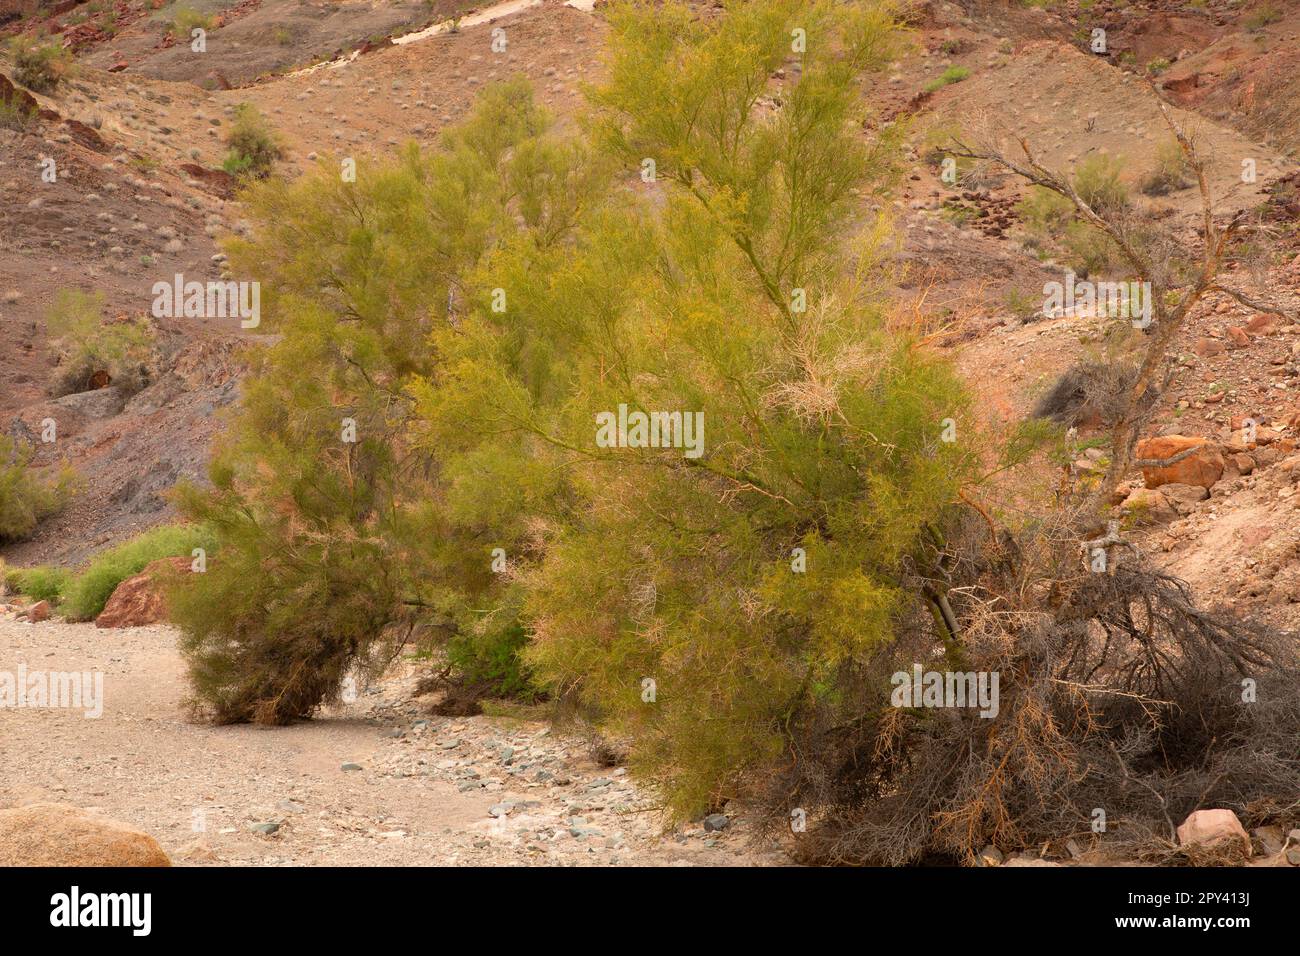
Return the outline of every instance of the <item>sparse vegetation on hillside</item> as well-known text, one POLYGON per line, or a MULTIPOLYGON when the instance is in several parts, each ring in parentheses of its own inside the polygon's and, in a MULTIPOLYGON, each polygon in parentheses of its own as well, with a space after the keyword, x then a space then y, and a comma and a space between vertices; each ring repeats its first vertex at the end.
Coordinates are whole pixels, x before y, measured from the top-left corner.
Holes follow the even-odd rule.
POLYGON ((172 22, 172 32, 177 38, 189 40, 194 29, 202 29, 206 31, 213 29, 214 19, 211 15, 202 13, 190 7, 182 5, 175 12, 172 22))
POLYGON ((276 135, 259 111, 252 104, 244 103, 237 107, 235 117, 225 141, 230 150, 223 163, 224 170, 232 175, 260 179, 269 176, 276 162, 282 157, 283 151, 276 135))
POLYGON ((59 289, 46 317, 47 327, 58 362, 51 385, 51 391, 57 396, 113 385, 129 396, 148 385, 154 360, 154 331, 146 320, 121 319, 107 322, 102 318, 106 302, 103 292, 88 293, 72 288, 59 289))
POLYGON ((0 435, 0 544, 29 536, 43 519, 58 512, 68 501, 74 488, 74 478, 69 470, 60 470, 52 477, 39 474, 31 467, 32 449, 6 435, 0 435))
POLYGON ((60 43, 40 36, 20 36, 11 39, 8 44, 8 50, 13 63, 13 77, 17 82, 37 93, 51 93, 68 76, 72 68, 72 56, 60 43))

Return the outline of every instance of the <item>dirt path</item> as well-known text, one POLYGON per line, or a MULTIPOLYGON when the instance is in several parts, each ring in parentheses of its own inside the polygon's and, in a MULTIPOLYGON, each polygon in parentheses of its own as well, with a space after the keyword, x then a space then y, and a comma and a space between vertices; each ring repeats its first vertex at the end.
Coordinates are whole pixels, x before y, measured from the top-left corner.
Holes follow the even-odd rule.
POLYGON ((47 799, 96 809, 152 833, 180 865, 758 865, 784 861, 779 854, 749 847, 744 819, 735 819, 724 833, 707 833, 696 823, 665 834, 646 794, 630 782, 623 768, 598 768, 578 741, 553 737, 545 724, 488 717, 448 718, 426 715, 409 699, 415 675, 399 674, 317 721, 287 728, 215 727, 187 722, 181 709, 187 689, 173 629, 159 626, 105 632, 90 624, 28 623, 0 617, 0 672, 36 671, 103 672, 103 713, 96 719, 69 708, 0 708, 0 807, 47 799))

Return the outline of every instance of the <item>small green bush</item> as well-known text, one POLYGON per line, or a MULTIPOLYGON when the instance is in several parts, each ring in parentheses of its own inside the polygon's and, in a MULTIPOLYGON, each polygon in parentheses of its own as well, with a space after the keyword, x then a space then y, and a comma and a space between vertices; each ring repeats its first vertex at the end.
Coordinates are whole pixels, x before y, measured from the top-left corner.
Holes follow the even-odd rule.
POLYGON ((1104 233, 1083 221, 1074 221, 1068 226, 1063 241, 1068 264, 1082 277, 1103 274, 1113 271, 1121 262, 1120 251, 1112 239, 1104 233))
POLYGON ((29 466, 32 455, 30 446, 20 444, 8 436, 0 435, 0 543, 21 539, 29 536, 41 520, 61 510, 72 493, 74 484, 71 470, 63 469, 50 481, 36 475, 29 466))
POLYGON ((69 583, 64 592, 66 614, 70 620, 89 620, 97 617, 113 592, 122 581, 141 572, 147 565, 161 558, 190 555, 195 548, 201 548, 210 553, 216 549, 215 538, 206 527, 195 525, 165 525, 153 529, 95 556, 86 568, 69 583))
POLYGON ((72 55, 58 43, 46 42, 44 38, 16 37, 9 42, 9 50, 13 63, 13 79, 34 92, 47 93, 53 91, 71 71, 72 55))
POLYGON ((536 698, 537 691, 529 672, 520 660, 520 653, 528 642, 528 633, 518 623, 514 622, 507 626, 484 635, 468 633, 458 634, 447 643, 447 661, 462 682, 475 691, 476 696, 522 700, 536 698))
POLYGON ((1122 164, 1108 155, 1096 154, 1085 159, 1075 172, 1073 185, 1081 198, 1094 210, 1101 214, 1120 211, 1126 207, 1129 201, 1127 188, 1120 179, 1122 164))
POLYGON ((1032 186, 1023 200, 1018 204, 1017 211, 1031 232, 1048 237, 1060 237, 1075 214, 1073 204, 1066 198, 1050 190, 1040 186, 1032 186))
POLYGON ((1143 194, 1151 196, 1161 196, 1170 192, 1186 188, 1190 185, 1187 177, 1188 169, 1187 158, 1176 139, 1169 139, 1157 149, 1155 168, 1143 177, 1138 188, 1143 194))
MULTIPOLYGON (((1032 236, 1040 240, 1051 240, 1073 269, 1083 276, 1111 271, 1120 261, 1118 246, 1107 235, 1077 217, 1071 200, 1045 188, 1034 185, 1018 206, 1018 211, 1032 236)), ((1082 162, 1075 174, 1073 184, 1080 197, 1094 210, 1103 216, 1120 212, 1130 204, 1127 189, 1119 177, 1121 164, 1110 156, 1096 155, 1082 162)))
POLYGON ((57 396, 76 393, 94 387, 93 377, 106 372, 111 383, 121 387, 126 394, 134 394, 148 384, 154 359, 154 332, 150 325, 137 321, 104 322, 102 318, 105 302, 104 293, 86 293, 76 289, 65 288, 57 291, 53 306, 47 314, 47 329, 59 362, 50 390, 57 396))
POLYGON ((55 604, 59 603, 71 577, 70 573, 65 569, 46 566, 39 566, 32 568, 23 569, 15 568, 5 570, 4 582, 9 592, 24 595, 34 600, 43 600, 55 604))
POLYGON ((246 176, 261 179, 269 175, 274 165, 283 155, 282 149, 273 131, 265 119, 254 106, 245 102, 236 108, 235 119, 225 141, 230 150, 223 163, 224 170, 234 176, 246 176))
POLYGON ((947 85, 961 81, 968 77, 970 73, 969 68, 958 66, 950 66, 936 79, 926 84, 924 88, 926 92, 932 93, 947 85))
POLYGON ((181 6, 176 11, 172 25, 172 33, 179 38, 189 38, 193 29, 198 28, 209 30, 213 29, 214 20, 212 16, 201 13, 188 6, 181 6))

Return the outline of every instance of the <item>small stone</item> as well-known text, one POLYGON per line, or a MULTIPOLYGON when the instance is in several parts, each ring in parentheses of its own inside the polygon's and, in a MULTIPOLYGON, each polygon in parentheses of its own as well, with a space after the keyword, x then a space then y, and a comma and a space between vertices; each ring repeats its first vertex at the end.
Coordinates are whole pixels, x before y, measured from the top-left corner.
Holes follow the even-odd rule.
POLYGON ((266 835, 270 835, 275 833, 281 828, 281 824, 276 822, 265 822, 255 824, 250 828, 254 831, 266 835))
POLYGON ((360 771, 363 769, 361 765, 351 762, 346 762, 341 765, 340 769, 345 772, 353 772, 360 771))
POLYGON ((708 832, 719 832, 728 828, 730 821, 728 817, 724 814, 719 813, 706 816, 703 821, 704 829, 708 832))
POLYGON ((1000 865, 1004 858, 1002 852, 995 847, 991 845, 982 849, 977 857, 978 864, 983 867, 995 867, 1000 865))

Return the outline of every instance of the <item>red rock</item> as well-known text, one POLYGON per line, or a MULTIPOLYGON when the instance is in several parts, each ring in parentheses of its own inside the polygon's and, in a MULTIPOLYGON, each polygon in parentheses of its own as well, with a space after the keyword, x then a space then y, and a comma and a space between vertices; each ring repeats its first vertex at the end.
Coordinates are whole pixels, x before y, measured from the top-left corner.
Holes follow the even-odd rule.
POLYGON ((1146 488, 1138 488, 1130 493, 1120 505, 1121 509, 1130 519, 1139 524, 1163 523, 1174 520, 1178 515, 1169 500, 1159 491, 1146 488))
POLYGON ((153 837, 128 825, 66 804, 39 803, 0 811, 0 866, 83 867, 163 867, 171 865, 171 861, 153 837))
POLYGON ((1224 347, 1222 343, 1202 336, 1195 344, 1194 349, 1197 354, 1203 357, 1214 357, 1224 352, 1224 347))
POLYGON ((1279 317, 1272 314, 1257 314, 1250 319, 1246 326, 1246 332, 1253 334, 1272 334, 1276 329, 1277 321, 1279 317))
POLYGON ((42 600, 31 606, 25 612, 28 620, 32 622, 41 622, 47 620, 50 616, 50 607, 47 601, 42 600))
POLYGON ((98 628, 121 628, 142 626, 164 622, 168 617, 168 611, 160 579, 167 573, 190 573, 191 558, 186 557, 172 557, 153 562, 139 574, 122 581, 115 590, 95 622, 98 628))
POLYGON ((195 163, 182 163, 179 168, 220 197, 228 199, 233 197, 236 186, 236 178, 223 170, 207 168, 195 163))
POLYGON ((1165 484, 1176 483, 1209 488, 1223 476, 1224 461, 1221 453, 1203 438, 1177 435, 1171 435, 1147 439, 1137 443, 1136 458, 1144 460, 1167 460, 1194 448, 1186 457, 1165 466, 1146 466, 1141 468, 1146 488, 1156 488, 1165 484))
POLYGON ((1251 339, 1242 328, 1234 326, 1229 326, 1226 331, 1228 337, 1236 347, 1240 348, 1249 346, 1251 339))

